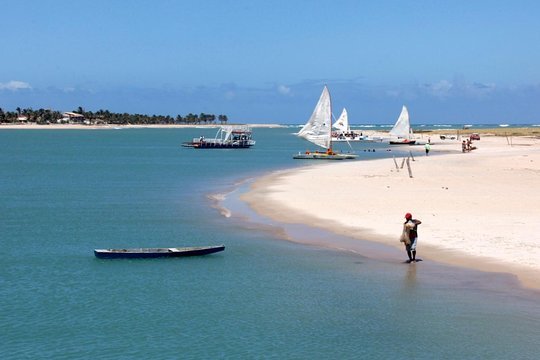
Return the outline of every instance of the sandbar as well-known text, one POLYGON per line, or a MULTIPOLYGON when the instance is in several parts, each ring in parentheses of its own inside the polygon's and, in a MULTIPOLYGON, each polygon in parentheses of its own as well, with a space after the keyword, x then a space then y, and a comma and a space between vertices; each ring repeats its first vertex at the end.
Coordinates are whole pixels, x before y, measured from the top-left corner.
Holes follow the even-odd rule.
MULTIPOLYGON (((411 146, 410 173, 403 158, 389 158, 374 160, 311 164, 304 167, 271 173, 258 179, 242 197, 257 213, 280 222, 304 224, 360 240, 366 240, 401 249, 402 245, 399 240, 405 213, 410 212, 415 218, 420 219, 418 254, 425 260, 466 267, 484 271, 515 274, 524 286, 539 289, 540 282, 540 139, 534 136, 522 137, 484 136, 473 144, 478 148, 465 154, 461 150, 461 139, 443 141, 432 135, 431 151, 427 157, 422 146, 411 146)), ((403 257, 395 261, 403 261, 407 256, 403 250, 403 257)))

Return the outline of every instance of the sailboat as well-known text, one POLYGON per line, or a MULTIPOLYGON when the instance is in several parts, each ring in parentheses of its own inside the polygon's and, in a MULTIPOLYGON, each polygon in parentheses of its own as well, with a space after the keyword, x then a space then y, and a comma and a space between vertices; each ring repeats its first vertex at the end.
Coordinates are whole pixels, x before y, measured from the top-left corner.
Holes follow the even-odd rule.
POLYGON ((343 108, 343 110, 341 114, 332 127, 338 131, 339 131, 339 134, 345 134, 351 131, 351 127, 349 125, 349 114, 347 114, 347 109, 343 108))
POLYGON ((309 151, 293 156, 294 159, 307 159, 330 160, 354 159, 358 155, 350 154, 335 153, 332 149, 331 124, 332 113, 331 110, 331 101, 330 94, 327 87, 325 86, 317 104, 309 120, 297 134, 297 135, 326 150, 324 151, 309 151))
POLYGON ((363 134, 358 134, 351 130, 348 119, 348 111, 344 108, 340 116, 332 126, 332 127, 338 131, 332 134, 332 142, 356 142, 366 140, 367 137, 362 135, 363 134))
POLYGON ((393 127, 388 134, 393 137, 389 140, 389 144, 399 145, 402 144, 413 145, 417 141, 412 138, 413 134, 409 119, 409 114, 406 106, 403 106, 400 115, 397 120, 393 127))

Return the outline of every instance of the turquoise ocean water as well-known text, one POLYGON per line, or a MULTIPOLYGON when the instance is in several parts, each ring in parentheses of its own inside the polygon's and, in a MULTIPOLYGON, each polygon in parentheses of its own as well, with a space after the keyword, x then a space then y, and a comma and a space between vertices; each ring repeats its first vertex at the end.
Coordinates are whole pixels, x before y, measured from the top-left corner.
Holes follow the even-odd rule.
MULTIPOLYGON (((255 147, 248 150, 197 150, 179 147, 181 142, 200 135, 212 137, 215 131, 206 129, 43 130, 0 130, 0 236, 2 251, 0 258, 0 359, 210 359, 219 358, 242 359, 435 359, 536 359, 540 350, 540 294, 517 287, 511 277, 438 266, 426 261, 410 267, 401 263, 403 253, 394 261, 374 260, 360 255, 282 241, 271 229, 235 216, 223 217, 208 195, 225 194, 232 198, 247 180, 278 169, 298 167, 307 163, 292 160, 292 154, 310 148, 291 134, 291 128, 254 129, 255 147), (226 251, 205 257, 153 260, 96 260, 93 248, 209 245, 225 243, 226 251)), ((399 150, 387 151, 383 144, 355 145, 363 159, 399 154, 399 150)))

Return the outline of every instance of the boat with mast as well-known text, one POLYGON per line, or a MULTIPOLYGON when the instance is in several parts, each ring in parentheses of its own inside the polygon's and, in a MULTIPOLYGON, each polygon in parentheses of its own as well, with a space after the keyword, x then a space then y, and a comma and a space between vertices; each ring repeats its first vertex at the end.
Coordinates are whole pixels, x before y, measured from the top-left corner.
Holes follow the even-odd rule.
POLYGON ((326 150, 324 151, 309 151, 293 156, 294 159, 330 160, 335 160, 354 159, 358 155, 341 153, 335 153, 332 148, 332 140, 331 131, 332 123, 331 121, 332 117, 331 98, 327 86, 324 87, 318 102, 311 116, 308 121, 296 135, 301 137, 318 146, 326 150))
POLYGON ((406 106, 403 106, 400 114, 396 122, 393 127, 390 131, 389 134, 391 137, 388 144, 395 145, 412 145, 416 143, 416 141, 413 137, 413 133, 412 129, 410 125, 409 114, 406 106))
POLYGON ((365 140, 366 137, 351 130, 348 119, 348 113, 344 107, 339 118, 335 122, 332 127, 337 130, 332 133, 332 142, 343 142, 360 141, 365 140))

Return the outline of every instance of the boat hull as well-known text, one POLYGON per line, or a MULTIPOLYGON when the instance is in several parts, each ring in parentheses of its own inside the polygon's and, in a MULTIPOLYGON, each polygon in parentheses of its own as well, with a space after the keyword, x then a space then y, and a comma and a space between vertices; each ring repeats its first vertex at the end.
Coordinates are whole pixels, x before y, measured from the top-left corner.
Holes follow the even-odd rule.
POLYGON ((392 145, 414 145, 416 142, 416 140, 403 140, 401 141, 389 141, 389 144, 392 145))
POLYGON ((368 138, 365 136, 357 136, 359 137, 352 138, 344 137, 346 138, 332 137, 332 142, 361 142, 368 141, 368 138))
POLYGON ((344 160, 345 158, 340 156, 321 154, 300 154, 298 155, 293 156, 293 159, 316 160, 344 160))
POLYGON ((189 147, 197 149, 229 149, 236 148, 244 149, 249 148, 255 144, 252 142, 225 143, 207 142, 193 142, 191 143, 187 142, 182 144, 183 147, 189 147))
POLYGON ((358 157, 358 155, 352 154, 335 154, 319 153, 315 152, 313 153, 306 153, 302 154, 300 153, 296 155, 293 156, 293 159, 314 160, 337 160, 354 159, 358 157))
POLYGON ((124 249, 95 249, 94 253, 97 258, 104 259, 124 259, 147 258, 183 257, 208 255, 214 253, 222 251, 226 248, 223 244, 218 246, 196 247, 172 248, 146 248, 124 249))

